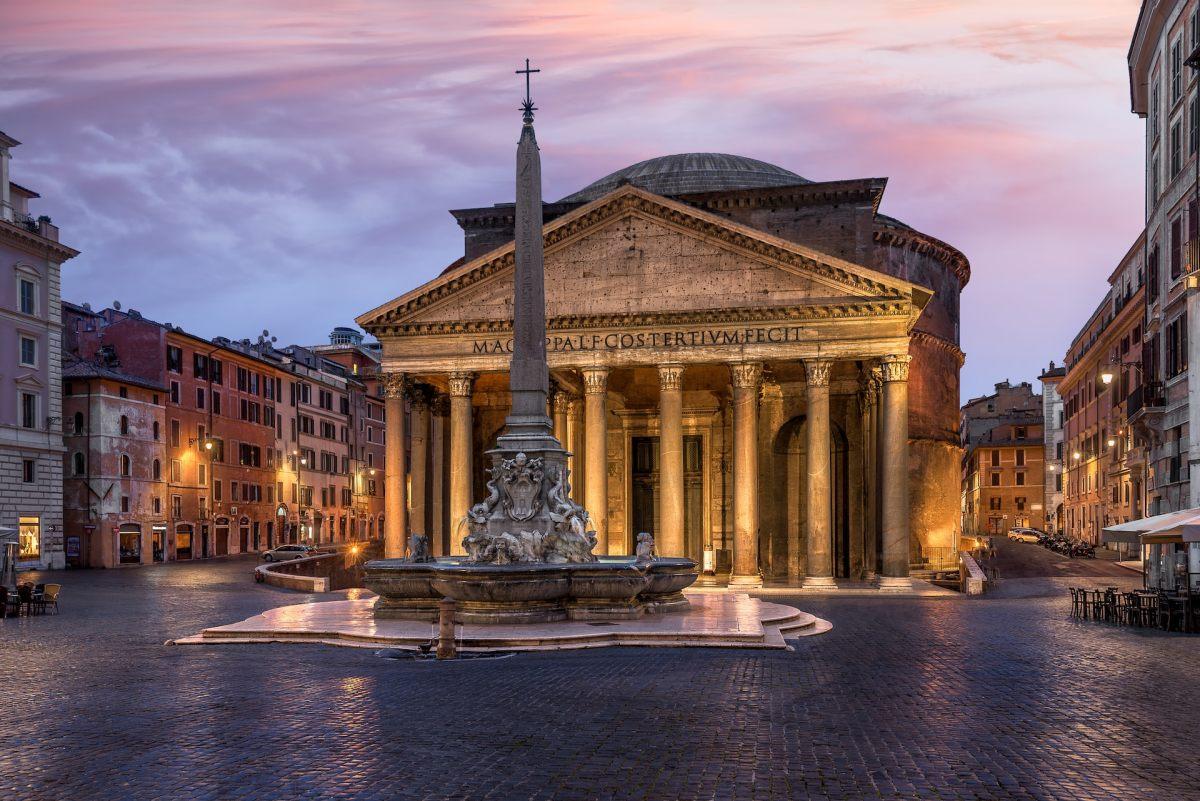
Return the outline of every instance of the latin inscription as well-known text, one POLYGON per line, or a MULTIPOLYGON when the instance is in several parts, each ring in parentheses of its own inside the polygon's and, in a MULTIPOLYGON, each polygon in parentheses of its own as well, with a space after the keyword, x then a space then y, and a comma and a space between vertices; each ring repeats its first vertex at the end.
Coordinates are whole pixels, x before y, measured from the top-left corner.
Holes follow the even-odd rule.
MULTIPOLYGON (((803 326, 777 326, 773 327, 726 330, 705 329, 685 331, 560 335, 546 336, 546 347, 549 352, 564 352, 639 349, 666 349, 690 347, 732 346, 758 344, 782 344, 802 341, 803 326)), ((472 344, 472 354, 496 354, 513 352, 512 338, 504 340, 498 339, 475 340, 472 344)))

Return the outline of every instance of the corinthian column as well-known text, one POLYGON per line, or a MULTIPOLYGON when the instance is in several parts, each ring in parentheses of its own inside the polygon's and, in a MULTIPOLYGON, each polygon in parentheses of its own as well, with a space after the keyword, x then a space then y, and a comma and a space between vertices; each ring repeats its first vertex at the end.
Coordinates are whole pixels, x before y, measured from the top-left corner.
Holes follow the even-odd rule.
POLYGON ((459 523, 465 518, 471 503, 472 468, 472 390, 475 374, 468 372, 453 372, 449 377, 450 418, 450 553, 456 555, 465 553, 459 532, 459 523))
POLYGON ((609 554, 607 531, 607 486, 606 445, 607 433, 606 404, 608 368, 583 368, 585 387, 585 481, 585 507, 590 516, 597 538, 596 553, 602 555, 609 554))
POLYGON ((882 402, 881 460, 885 468, 883 472, 882 534, 883 546, 883 562, 880 581, 880 589, 906 589, 912 587, 909 576, 910 536, 909 526, 908 413, 908 391, 907 384, 910 356, 906 354, 886 357, 882 362, 883 391, 882 402))
POLYGON ((684 367, 678 364, 659 365, 660 391, 660 415, 659 428, 660 440, 659 493, 661 529, 655 542, 658 552, 661 556, 675 557, 685 556, 684 525, 684 480, 681 383, 684 367))
POLYGON ((428 536, 432 545, 433 538, 431 529, 428 498, 429 494, 430 398, 426 387, 415 387, 410 397, 411 423, 412 430, 410 434, 411 464, 411 514, 410 525, 413 531, 428 536))
POLYGON ((584 444, 583 435, 584 428, 583 421, 584 401, 576 397, 570 400, 568 408, 567 421, 567 435, 563 445, 571 454, 568 458, 569 475, 571 480, 572 500, 586 507, 585 490, 584 444))
POLYGON ((832 364, 825 361, 805 361, 807 388, 806 444, 807 467, 806 482, 806 546, 807 550, 805 587, 834 588, 832 553, 831 510, 829 381, 832 364))
POLYGON ((552 401, 553 415, 553 425, 554 435, 565 448, 568 441, 568 416, 570 405, 570 396, 560 389, 554 392, 552 401))
POLYGON ((733 390, 733 479, 734 535, 733 570, 730 579, 730 587, 759 587, 763 585, 758 563, 758 465, 757 438, 758 398, 762 369, 761 363, 739 363, 732 366, 733 390))
POLYGON ((408 530, 407 481, 404 449, 406 420, 405 409, 405 376, 400 373, 386 373, 382 376, 385 401, 385 501, 384 558, 399 558, 404 555, 406 534, 408 530))

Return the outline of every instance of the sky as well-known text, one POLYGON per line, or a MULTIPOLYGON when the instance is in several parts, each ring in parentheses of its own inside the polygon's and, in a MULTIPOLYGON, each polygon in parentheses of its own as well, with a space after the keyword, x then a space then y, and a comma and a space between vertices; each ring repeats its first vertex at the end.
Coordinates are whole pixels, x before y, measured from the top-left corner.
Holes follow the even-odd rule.
POLYGON ((693 151, 731 152, 775 163, 813 180, 888 177, 882 211, 955 246, 972 261, 972 279, 962 295, 963 399, 979 396, 1003 379, 1033 381, 1050 359, 1058 360, 1105 293, 1107 277, 1141 231, 1144 122, 1130 112, 1126 56, 1139 5, 1135 0, 849 0, 621 2, 598 0, 437 2, 256 0, 189 3, 160 0, 44 0, 6 5, 0 67, 0 129, 24 143, 13 152, 12 179, 41 193, 33 213, 50 215, 80 256, 63 267, 63 298, 102 307, 114 301, 204 336, 255 337, 266 327, 282 342, 321 343, 331 329, 431 278, 462 253, 462 233, 446 210, 511 200, 522 81, 512 72, 531 57, 546 199, 557 199, 622 166, 659 155, 693 151))

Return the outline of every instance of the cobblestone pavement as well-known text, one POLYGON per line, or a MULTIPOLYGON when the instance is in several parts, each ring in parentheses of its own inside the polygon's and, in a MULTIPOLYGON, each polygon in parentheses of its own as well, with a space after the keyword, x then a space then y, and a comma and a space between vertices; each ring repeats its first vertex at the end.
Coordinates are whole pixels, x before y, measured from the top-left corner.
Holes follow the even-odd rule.
POLYGON ((705 649, 623 649, 518 655, 508 659, 441 664, 382 659, 370 651, 296 645, 163 647, 166 639, 308 598, 251 583, 246 559, 221 562, 58 574, 65 585, 62 615, 0 621, 0 728, 0 798, 7 799, 517 799, 1170 799, 1200 799, 1200 765, 1195 758, 1200 638, 1071 622, 1062 591, 1030 578, 1028 597, 967 599, 803 598, 795 603, 835 623, 831 633, 797 641, 795 653, 705 649))
POLYGON ((998 569, 1002 580, 1008 577, 1108 577, 1133 578, 1140 582, 1140 574, 1109 560, 1098 559, 1071 558, 1036 544, 1011 541, 1002 535, 996 535, 992 538, 996 551, 996 557, 984 561, 987 565, 998 569))

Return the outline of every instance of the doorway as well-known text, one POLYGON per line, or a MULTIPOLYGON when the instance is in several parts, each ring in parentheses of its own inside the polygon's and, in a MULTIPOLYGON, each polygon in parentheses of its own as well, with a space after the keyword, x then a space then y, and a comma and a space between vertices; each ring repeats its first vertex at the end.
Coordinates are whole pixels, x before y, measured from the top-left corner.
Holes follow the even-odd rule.
MULTIPOLYGON (((631 443, 631 512, 630 547, 632 551, 638 533, 647 532, 656 536, 659 526, 658 495, 660 458, 658 437, 633 437, 631 443)), ((703 436, 686 434, 683 438, 684 484, 684 551, 686 556, 702 564, 703 556, 704 497, 703 486, 703 436)))
POLYGON ((140 524, 121 524, 119 528, 119 564, 141 564, 141 535, 140 524))

